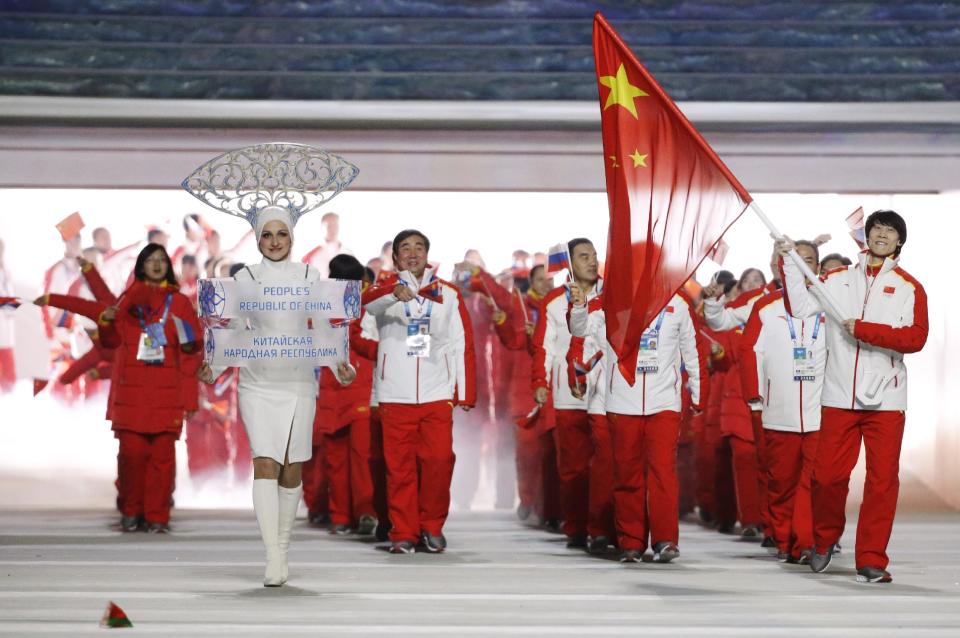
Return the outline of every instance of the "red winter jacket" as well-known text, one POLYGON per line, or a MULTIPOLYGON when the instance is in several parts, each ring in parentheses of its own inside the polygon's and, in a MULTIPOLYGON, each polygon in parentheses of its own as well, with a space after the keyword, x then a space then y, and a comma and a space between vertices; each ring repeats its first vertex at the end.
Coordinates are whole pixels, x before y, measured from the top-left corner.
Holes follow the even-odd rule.
POLYGON ((180 434, 185 412, 198 409, 198 385, 195 375, 201 361, 201 349, 196 341, 180 344, 175 318, 187 325, 196 340, 202 334, 196 315, 189 300, 174 287, 136 281, 121 295, 114 322, 100 324, 100 334, 104 346, 116 348, 114 373, 107 418, 113 422, 113 430, 146 433, 174 432, 180 434), (170 313, 164 328, 167 343, 162 364, 150 365, 136 359, 142 327, 137 317, 138 310, 144 314, 147 323, 160 321, 168 294, 172 295, 170 313))

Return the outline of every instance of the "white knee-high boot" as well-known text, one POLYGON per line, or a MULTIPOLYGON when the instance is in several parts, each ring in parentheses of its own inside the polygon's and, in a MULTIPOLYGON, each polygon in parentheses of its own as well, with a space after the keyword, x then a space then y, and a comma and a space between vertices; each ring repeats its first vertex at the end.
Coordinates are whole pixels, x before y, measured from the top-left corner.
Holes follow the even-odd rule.
POLYGON ((283 561, 279 546, 279 512, 278 481, 274 479, 254 479, 253 484, 253 500, 255 512, 266 552, 266 565, 264 577, 264 586, 279 586, 283 584, 283 561))
POLYGON ((279 503, 279 528, 278 543, 282 561, 282 582, 286 582, 288 578, 288 567, 287 556, 296 515, 303 492, 303 483, 294 488, 287 488, 282 486, 278 487, 279 503))

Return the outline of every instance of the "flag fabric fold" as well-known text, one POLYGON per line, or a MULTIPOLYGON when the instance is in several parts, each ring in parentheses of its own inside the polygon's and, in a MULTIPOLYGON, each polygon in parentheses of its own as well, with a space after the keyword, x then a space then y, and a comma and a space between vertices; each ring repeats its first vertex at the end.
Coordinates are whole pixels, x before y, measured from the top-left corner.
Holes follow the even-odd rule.
POLYGON ((22 304, 20 298, 16 297, 0 297, 0 308, 13 309, 18 309, 22 304))
POLYGON ((593 44, 600 102, 603 151, 610 218, 606 259, 604 305, 608 339, 617 355, 619 368, 628 383, 635 383, 637 353, 642 332, 720 241, 730 225, 740 217, 753 199, 599 12, 594 21, 593 44))
POLYGON ((568 251, 567 244, 562 243, 553 246, 549 249, 546 268, 547 274, 553 274, 570 268, 570 259, 568 251))

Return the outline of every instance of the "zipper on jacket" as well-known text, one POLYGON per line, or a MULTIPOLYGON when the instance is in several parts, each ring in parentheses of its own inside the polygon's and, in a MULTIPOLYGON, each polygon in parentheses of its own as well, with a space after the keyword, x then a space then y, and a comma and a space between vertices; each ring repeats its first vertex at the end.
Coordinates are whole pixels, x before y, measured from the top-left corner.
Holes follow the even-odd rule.
POLYGON ((645 406, 646 398, 646 371, 643 371, 642 401, 642 411, 645 416, 646 414, 646 404, 645 406))
MULTIPOLYGON (((851 401, 851 410, 855 409, 856 397, 856 389, 857 383, 856 379, 859 362, 859 356, 861 348, 859 339, 857 341, 857 346, 853 374, 853 391, 851 401)), ((879 279, 881 273, 878 271, 876 275, 867 287, 861 313, 861 320, 865 319, 865 314, 872 287, 879 279)), ((866 270, 864 270, 864 279, 866 282, 866 270)))
POLYGON ((770 403, 770 397, 771 381, 768 377, 767 382, 766 403, 766 407, 769 407, 770 403))
MULTIPOLYGON (((804 412, 803 389, 803 381, 801 378, 799 389, 799 402, 800 422, 801 434, 804 434, 804 412)), ((805 335, 805 321, 801 321, 801 347, 803 344, 803 339, 805 335)), ((819 315, 817 315, 815 321, 819 320, 819 315)), ((811 349, 813 345, 811 342, 811 349)))
POLYGON ((385 370, 385 365, 387 356, 385 352, 382 357, 381 370, 381 381, 384 380, 385 370))

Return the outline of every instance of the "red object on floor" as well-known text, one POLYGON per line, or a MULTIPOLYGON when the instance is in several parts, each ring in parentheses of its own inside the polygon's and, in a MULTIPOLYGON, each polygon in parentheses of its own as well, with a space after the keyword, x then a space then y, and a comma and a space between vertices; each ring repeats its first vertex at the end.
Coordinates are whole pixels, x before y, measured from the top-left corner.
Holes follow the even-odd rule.
POLYGON ((388 504, 392 529, 389 536, 393 542, 418 541, 421 531, 434 535, 440 535, 449 512, 451 483, 455 461, 452 430, 452 401, 438 401, 422 404, 383 403, 379 407, 382 426, 387 474, 388 504))
POLYGON ((870 567, 885 569, 889 562, 886 550, 892 530, 899 490, 899 462, 905 419, 903 411, 862 411, 823 407, 819 440, 811 483, 815 543, 818 553, 824 553, 833 544, 839 541, 845 526, 845 510, 850 475, 858 459, 862 439, 865 446, 867 471, 863 499, 858 520, 855 551, 857 568, 870 567))
POLYGON ((593 455, 593 444, 590 420, 586 410, 577 410, 555 409, 556 426, 554 432, 557 454, 557 467, 560 479, 560 495, 564 521, 563 530, 567 536, 584 535, 588 533, 590 460, 593 455))
POLYGON ((767 468, 772 535, 777 543, 779 551, 789 553, 795 558, 799 558, 800 552, 813 546, 813 532, 811 494, 811 476, 819 439, 819 432, 798 433, 773 430, 766 430, 764 436, 766 449, 765 456, 769 461, 767 468))
POLYGON ((620 550, 643 550, 660 542, 679 543, 678 486, 676 458, 680 424, 679 412, 665 411, 652 415, 642 416, 607 413, 612 442, 614 466, 614 497, 616 522, 620 550))
POLYGON ((130 517, 143 516, 148 523, 169 523, 176 465, 175 446, 177 434, 170 432, 149 434, 125 430, 119 430, 114 433, 119 440, 119 476, 123 515, 130 517))
POLYGON ((108 604, 100 623, 100 626, 104 628, 131 628, 134 626, 124 611, 117 605, 111 601, 108 604))

